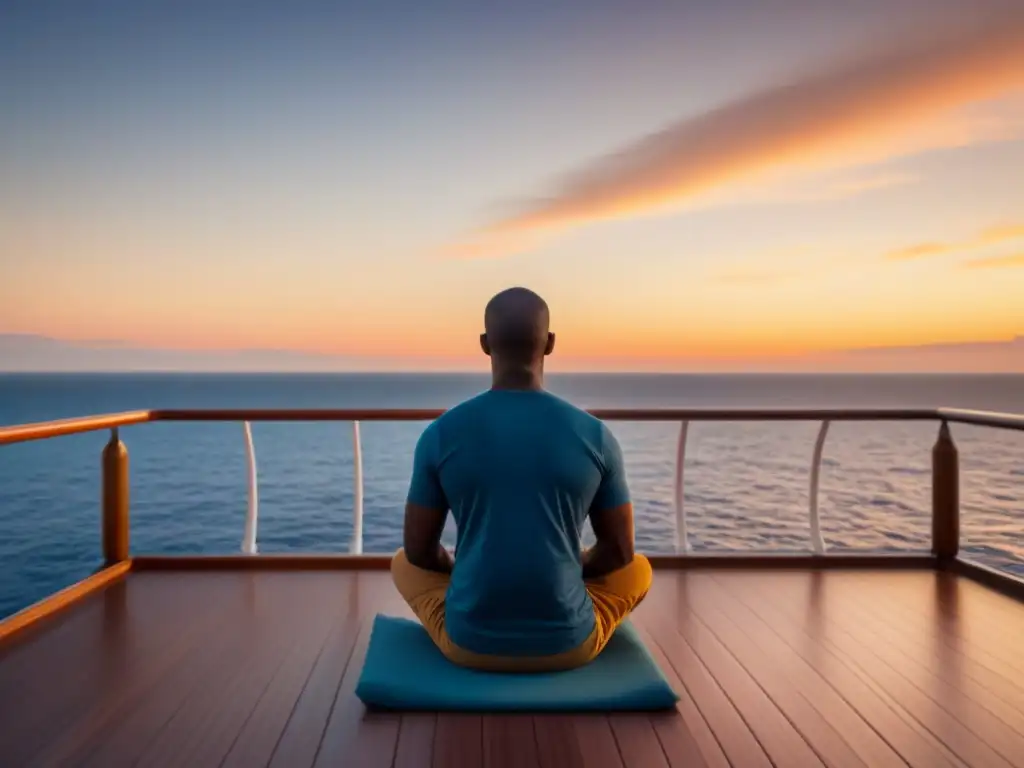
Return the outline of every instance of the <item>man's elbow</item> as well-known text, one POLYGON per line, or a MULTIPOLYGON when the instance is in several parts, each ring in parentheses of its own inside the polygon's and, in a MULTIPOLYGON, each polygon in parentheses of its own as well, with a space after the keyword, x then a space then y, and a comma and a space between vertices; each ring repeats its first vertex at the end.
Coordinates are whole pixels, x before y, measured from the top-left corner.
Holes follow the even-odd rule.
POLYGON ((598 540, 595 550, 599 550, 600 554, 598 560, 601 564, 599 568, 603 571, 609 572, 621 569, 631 564, 634 558, 634 546, 632 540, 619 537, 609 537, 598 540))
POLYGON ((610 549, 610 557, 616 569, 623 568, 631 564, 635 555, 634 543, 631 541, 626 542, 615 542, 610 549))
POLYGON ((431 559, 428 552, 424 551, 422 547, 415 545, 411 546, 406 542, 404 548, 405 557, 411 565, 415 566, 422 569, 428 569, 431 564, 431 559))

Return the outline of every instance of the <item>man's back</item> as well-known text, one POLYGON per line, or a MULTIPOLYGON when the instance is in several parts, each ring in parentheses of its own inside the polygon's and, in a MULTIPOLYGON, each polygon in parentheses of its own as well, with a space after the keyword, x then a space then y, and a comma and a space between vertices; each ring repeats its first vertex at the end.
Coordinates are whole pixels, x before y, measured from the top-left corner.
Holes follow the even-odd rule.
POLYGON ((568 651, 586 640, 594 628, 594 610, 582 578, 580 531, 589 512, 614 508, 629 502, 618 443, 603 423, 555 396, 542 391, 494 389, 484 393, 448 411, 426 429, 417 446, 409 501, 427 508, 450 509, 457 525, 456 563, 447 596, 446 627, 454 644, 480 654, 550 655, 568 651))

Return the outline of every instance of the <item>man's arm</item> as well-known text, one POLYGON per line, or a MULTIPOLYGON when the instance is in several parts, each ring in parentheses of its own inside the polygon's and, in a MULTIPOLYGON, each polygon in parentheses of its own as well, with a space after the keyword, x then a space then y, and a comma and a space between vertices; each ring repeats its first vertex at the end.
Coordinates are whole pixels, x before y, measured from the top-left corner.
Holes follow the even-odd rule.
POLYGON ((441 537, 449 507, 438 474, 438 454, 437 435, 433 425, 426 429, 419 439, 415 450, 412 476, 406 505, 403 535, 403 545, 406 557, 411 564, 423 569, 445 573, 452 572, 453 560, 450 554, 441 544, 441 537))
POLYGON ((404 548, 406 557, 411 564, 426 570, 449 573, 453 570, 454 561, 450 553, 442 546, 440 541, 447 513, 438 509, 425 507, 409 502, 406 504, 404 528, 404 548))
POLYGON ((583 578, 594 578, 602 576, 624 567, 632 562, 634 554, 634 532, 633 509, 627 484, 621 450, 616 439, 605 426, 604 431, 604 469, 601 483, 592 503, 589 515, 596 539, 595 545, 583 553, 583 578))

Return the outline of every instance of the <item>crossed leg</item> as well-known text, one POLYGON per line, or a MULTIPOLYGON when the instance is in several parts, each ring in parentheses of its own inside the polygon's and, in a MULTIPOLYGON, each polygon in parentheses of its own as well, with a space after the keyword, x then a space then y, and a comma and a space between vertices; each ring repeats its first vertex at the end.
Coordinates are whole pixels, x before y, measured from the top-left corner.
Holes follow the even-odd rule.
POLYGON ((391 561, 391 572, 396 587, 442 653, 452 662, 463 666, 490 671, 534 672, 562 670, 581 666, 592 660, 601 652, 616 629, 640 603, 649 591, 654 576, 647 557, 636 553, 632 562, 623 568, 601 577, 584 580, 594 606, 596 627, 586 641, 576 648, 556 655, 539 657, 509 657, 478 654, 459 647, 452 642, 445 628, 445 601, 451 575, 421 569, 409 562, 400 548, 391 561))

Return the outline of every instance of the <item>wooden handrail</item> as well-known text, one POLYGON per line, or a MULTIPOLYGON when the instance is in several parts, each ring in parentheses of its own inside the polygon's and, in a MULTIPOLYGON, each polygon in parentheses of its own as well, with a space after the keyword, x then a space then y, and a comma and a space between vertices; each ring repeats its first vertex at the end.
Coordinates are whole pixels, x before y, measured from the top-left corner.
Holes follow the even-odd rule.
POLYGON ((196 422, 223 421, 263 421, 423 421, 435 419, 443 413, 444 409, 201 409, 168 410, 152 411, 153 421, 196 422))
POLYGON ((944 421, 973 425, 1020 431, 1024 431, 1024 415, 961 409, 940 408, 937 412, 937 417, 944 421))
MULTIPOLYGON (((0 445, 5 445, 157 421, 423 421, 437 418, 445 409, 164 409, 160 410, 144 410, 0 427, 0 445)), ((751 409, 700 408, 692 409, 664 408, 647 409, 600 408, 589 410, 593 415, 605 420, 649 422, 712 421, 941 421, 1024 431, 1024 415, 960 409, 751 409)))
POLYGON ((45 439, 79 433, 95 431, 145 423, 153 420, 153 412, 146 410, 99 415, 18 425, 0 428, 0 445, 32 441, 45 439))
MULTIPOLYGON (((15 443, 157 421, 427 421, 444 414, 444 409, 186 409, 179 410, 135 411, 0 427, 0 446, 15 443)), ((590 409, 597 418, 612 421, 674 422, 685 421, 942 421, 987 427, 1024 431, 1024 415, 953 409, 616 409, 590 409)))
MULTIPOLYGON (((651 422, 706 421, 820 421, 824 419, 836 421, 933 421, 939 418, 936 409, 734 409, 717 408, 695 409, 661 408, 595 408, 587 411, 603 420, 651 422)), ((416 421, 431 420, 441 415, 445 409, 203 409, 185 410, 152 410, 152 421, 416 421)))

